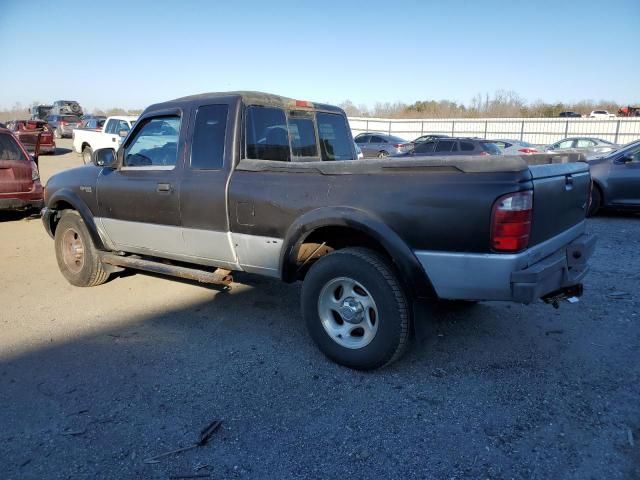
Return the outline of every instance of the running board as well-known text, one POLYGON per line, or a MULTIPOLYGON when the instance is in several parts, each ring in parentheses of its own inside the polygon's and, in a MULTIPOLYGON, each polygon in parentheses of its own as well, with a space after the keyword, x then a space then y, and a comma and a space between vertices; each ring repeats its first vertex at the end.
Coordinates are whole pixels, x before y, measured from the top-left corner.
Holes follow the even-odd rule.
POLYGON ((135 269, 192 280, 204 283, 228 286, 232 283, 233 279, 230 271, 219 268, 212 272, 199 269, 179 266, 133 257, 116 255, 111 253, 104 253, 100 255, 100 260, 104 263, 110 265, 135 269))

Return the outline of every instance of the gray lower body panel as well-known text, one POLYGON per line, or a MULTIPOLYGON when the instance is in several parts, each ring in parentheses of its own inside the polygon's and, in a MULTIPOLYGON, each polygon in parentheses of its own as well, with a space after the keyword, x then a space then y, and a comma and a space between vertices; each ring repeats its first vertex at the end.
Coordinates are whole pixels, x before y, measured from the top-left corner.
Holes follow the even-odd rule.
POLYGON ((112 250, 164 258, 191 263, 243 271, 276 277, 280 277, 279 266, 280 251, 283 244, 283 239, 234 233, 180 227, 176 226, 127 221, 95 217, 96 226, 105 246, 112 250))
POLYGON ((585 221, 564 232, 523 252, 515 254, 484 254, 431 251, 418 251, 414 252, 432 283, 439 298, 457 300, 502 300, 529 303, 550 292, 580 283, 588 269, 587 262, 593 251, 596 238, 585 234, 585 221))

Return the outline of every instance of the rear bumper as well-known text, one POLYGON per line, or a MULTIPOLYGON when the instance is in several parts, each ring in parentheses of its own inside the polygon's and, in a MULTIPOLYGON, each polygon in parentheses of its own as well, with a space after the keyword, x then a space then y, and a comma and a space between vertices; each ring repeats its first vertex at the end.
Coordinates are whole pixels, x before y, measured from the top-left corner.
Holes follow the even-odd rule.
POLYGON ((55 153, 56 149, 56 146, 54 145, 40 145, 40 148, 39 153, 44 153, 48 154, 55 153))
POLYGON ((18 210, 28 208, 41 208, 44 204, 44 193, 42 185, 39 181, 35 181, 31 190, 26 192, 6 193, 0 193, 0 210, 18 210))
POLYGON ((511 301, 528 304, 552 292, 568 287, 580 285, 588 270, 588 261, 594 250, 596 240, 594 236, 584 233, 585 223, 583 222, 557 236, 518 254, 485 254, 420 251, 414 252, 432 283, 439 298, 457 300, 496 300, 511 301))

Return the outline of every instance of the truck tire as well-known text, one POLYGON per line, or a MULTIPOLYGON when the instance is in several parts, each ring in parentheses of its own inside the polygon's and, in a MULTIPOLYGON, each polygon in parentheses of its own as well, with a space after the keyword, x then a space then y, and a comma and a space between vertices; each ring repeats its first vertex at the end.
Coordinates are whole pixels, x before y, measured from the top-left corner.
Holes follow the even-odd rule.
POLYGON ((92 157, 93 151, 91 147, 89 146, 85 146, 82 151, 82 156, 84 164, 91 164, 92 162, 92 157))
POLYGON ((379 158, 386 158, 389 154, 389 153, 383 150, 384 151, 380 151, 377 156, 379 158))
POLYGON ((84 222, 77 211, 65 210, 55 230, 55 247, 57 262, 61 272, 68 282, 75 286, 86 287, 96 286, 106 282, 109 276, 98 256, 98 252, 93 243, 84 222))
POLYGON ((302 311, 310 336, 325 355, 337 363, 354 369, 367 370, 384 366, 400 358, 406 349, 409 339, 409 305, 403 288, 389 261, 372 250, 357 247, 338 250, 322 257, 314 263, 306 275, 302 289, 302 311))

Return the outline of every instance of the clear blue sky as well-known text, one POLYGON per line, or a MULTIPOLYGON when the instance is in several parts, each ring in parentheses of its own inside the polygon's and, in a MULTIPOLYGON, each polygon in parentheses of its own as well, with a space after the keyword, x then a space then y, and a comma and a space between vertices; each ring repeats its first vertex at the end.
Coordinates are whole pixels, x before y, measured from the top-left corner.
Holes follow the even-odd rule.
POLYGON ((0 108, 37 100, 76 99, 86 107, 142 108, 151 103, 200 92, 246 89, 267 91, 297 98, 338 103, 346 99, 371 106, 375 101, 405 101, 447 99, 469 103, 473 95, 502 89, 515 91, 528 100, 565 101, 610 99, 623 103, 640 103, 640 0, 579 1, 515 0, 368 1, 355 3, 347 0, 297 1, 183 1, 0 0, 0 108))

